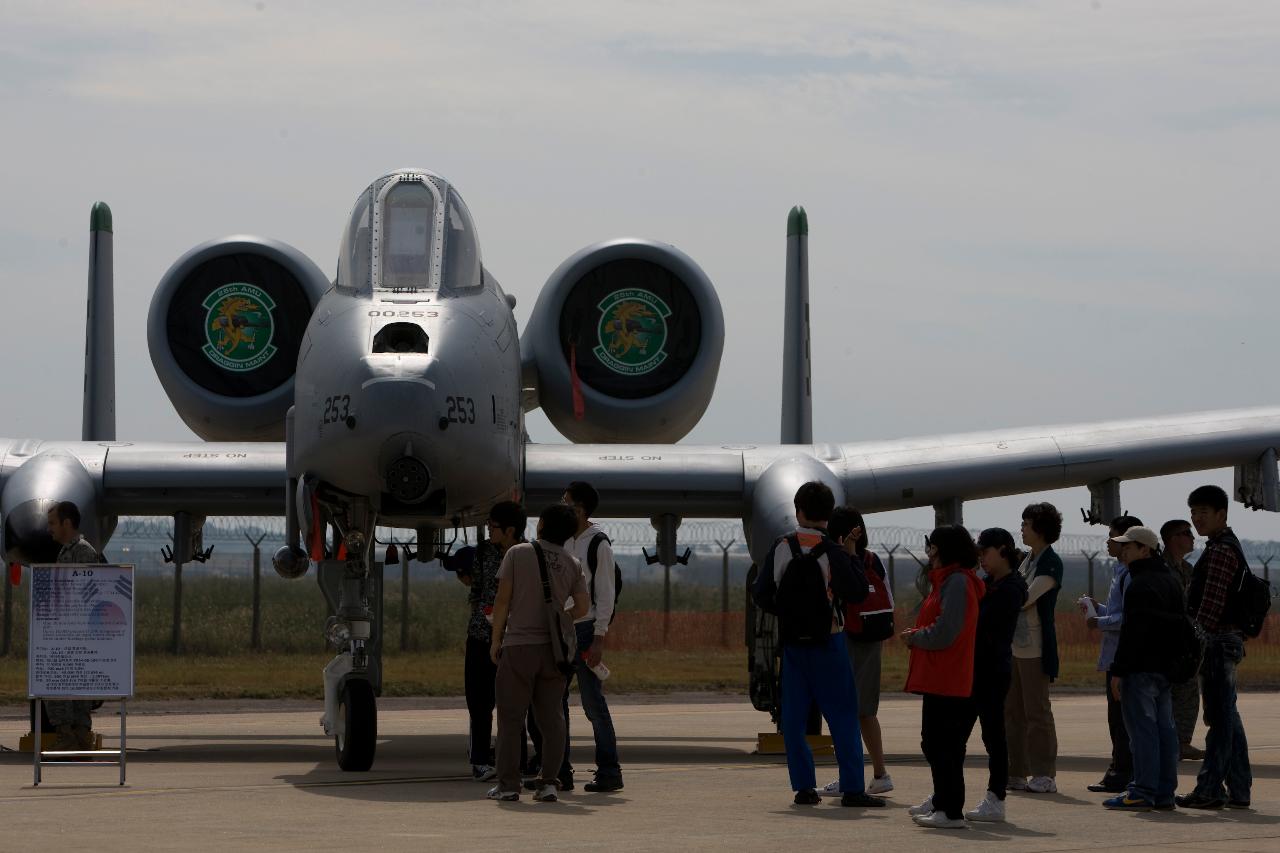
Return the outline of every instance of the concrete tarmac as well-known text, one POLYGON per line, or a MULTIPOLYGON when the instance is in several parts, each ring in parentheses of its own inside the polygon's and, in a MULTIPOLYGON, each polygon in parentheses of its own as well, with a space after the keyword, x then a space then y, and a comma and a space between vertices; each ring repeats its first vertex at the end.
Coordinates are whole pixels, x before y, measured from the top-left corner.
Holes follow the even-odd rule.
MULTIPOLYGON (((744 697, 699 696, 611 698, 627 788, 617 795, 583 793, 593 765, 589 724, 577 706, 572 710, 573 756, 579 786, 556 804, 496 803, 483 799, 489 785, 471 780, 465 754, 467 716, 460 700, 388 700, 380 704, 378 757, 371 773, 343 774, 334 763, 332 742, 319 731, 320 703, 197 702, 136 704, 129 712, 128 786, 121 788, 112 767, 48 767, 40 788, 32 788, 31 755, 0 752, 0 850, 281 850, 334 851, 585 849, 605 851, 664 850, 944 850, 1070 851, 1094 848, 1181 851, 1280 851, 1280 705, 1275 694, 1242 694, 1240 705, 1251 747, 1254 779, 1252 811, 1109 813, 1085 786, 1101 777, 1110 751, 1102 696, 1061 696, 1053 701, 1060 747, 1056 795, 1009 793, 1007 824, 974 824, 967 830, 931 830, 914 826, 905 811, 931 793, 929 771, 919 754, 919 699, 886 696, 879 713, 895 788, 884 809, 847 809, 827 801, 816 807, 793 806, 783 756, 754 756, 755 733, 768 728, 768 718, 752 709, 744 697)), ((975 730, 966 767, 967 804, 981 798, 986 784, 985 753, 975 730)), ((0 708, 0 745, 13 750, 27 727, 25 707, 0 708)), ((113 736, 119 721, 105 706, 95 719, 98 730, 113 736)), ((1180 793, 1189 791, 1199 764, 1180 764, 1180 793)), ((819 759, 818 785, 835 777, 833 758, 819 759)))

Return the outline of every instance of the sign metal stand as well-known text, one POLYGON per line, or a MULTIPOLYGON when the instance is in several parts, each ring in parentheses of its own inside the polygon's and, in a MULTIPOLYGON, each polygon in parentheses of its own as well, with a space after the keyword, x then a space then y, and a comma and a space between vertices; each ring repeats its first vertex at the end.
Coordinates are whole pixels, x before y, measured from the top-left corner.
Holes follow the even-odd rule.
POLYGON ((28 693, 35 704, 33 735, 33 785, 40 786, 45 765, 93 767, 119 765, 119 785, 126 783, 127 700, 134 692, 133 565, 33 564, 29 612, 28 693), (43 706, 52 701, 86 701, 108 700, 120 702, 120 749, 46 750, 43 744, 43 706))

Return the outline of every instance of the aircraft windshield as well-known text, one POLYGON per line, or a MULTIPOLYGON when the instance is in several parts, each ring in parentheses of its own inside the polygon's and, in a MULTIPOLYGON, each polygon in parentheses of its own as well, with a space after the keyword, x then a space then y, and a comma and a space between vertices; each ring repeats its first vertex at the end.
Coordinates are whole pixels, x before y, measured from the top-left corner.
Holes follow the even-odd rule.
POLYGON ((479 287, 482 283, 481 259, 475 229, 467 208, 456 192, 450 189, 444 226, 444 244, 445 254, 442 286, 443 290, 457 290, 479 287))
POLYGON ((463 200, 444 179, 423 171, 394 172, 378 179, 357 198, 340 250, 336 285, 367 295, 375 290, 464 292, 483 286, 483 268, 473 221, 463 200))
POLYGON ((433 289, 433 255, 435 215, 435 196, 423 183, 399 183, 387 195, 383 203, 380 288, 389 289, 433 289))
POLYGON ((344 235, 340 249, 337 282, 338 286, 367 293, 371 286, 371 200, 373 196, 372 186, 360 195, 353 209, 347 231, 344 235))

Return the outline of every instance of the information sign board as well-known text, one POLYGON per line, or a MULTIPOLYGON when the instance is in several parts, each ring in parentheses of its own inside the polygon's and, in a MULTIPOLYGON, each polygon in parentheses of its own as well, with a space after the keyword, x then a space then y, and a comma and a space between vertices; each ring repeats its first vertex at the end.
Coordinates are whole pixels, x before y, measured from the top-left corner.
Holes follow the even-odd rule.
POLYGON ((132 565, 108 565, 50 564, 33 566, 30 586, 28 691, 30 697, 84 698, 129 697, 134 692, 134 573, 132 565))

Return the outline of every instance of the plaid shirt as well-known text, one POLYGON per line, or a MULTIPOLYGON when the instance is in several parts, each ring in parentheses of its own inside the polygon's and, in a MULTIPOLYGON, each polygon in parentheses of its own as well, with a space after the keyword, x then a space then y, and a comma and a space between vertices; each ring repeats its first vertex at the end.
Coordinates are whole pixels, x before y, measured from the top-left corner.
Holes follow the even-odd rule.
POLYGON ((1195 565, 1194 573, 1204 578, 1204 584, 1197 610, 1190 616, 1208 633, 1220 633, 1230 628, 1227 613, 1228 599, 1239 569, 1239 561, 1235 551, 1224 539, 1229 536, 1235 538, 1229 527, 1209 540, 1202 555, 1195 565))

